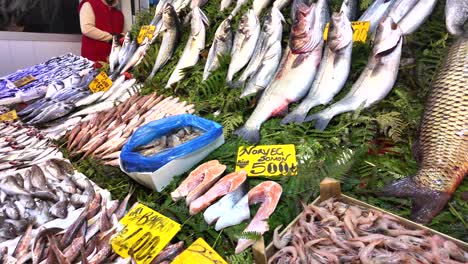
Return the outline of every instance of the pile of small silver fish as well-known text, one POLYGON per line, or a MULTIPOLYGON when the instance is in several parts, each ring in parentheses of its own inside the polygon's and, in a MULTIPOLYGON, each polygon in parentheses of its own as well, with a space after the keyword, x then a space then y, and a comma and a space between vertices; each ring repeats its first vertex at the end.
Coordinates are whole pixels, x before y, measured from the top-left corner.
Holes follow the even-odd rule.
POLYGON ((24 233, 26 229, 30 224, 33 228, 37 228, 48 222, 57 218, 65 219, 70 212, 82 207, 89 202, 94 196, 95 190, 93 184, 81 174, 75 174, 73 167, 69 162, 61 159, 50 159, 40 165, 33 165, 28 170, 24 170, 20 173, 16 172, 9 175, 1 176, 0 183, 0 220, 0 243, 6 240, 12 239, 24 233))
MULTIPOLYGON (((282 187, 278 183, 271 181, 264 181, 248 191, 247 178, 247 173, 243 170, 228 174, 222 177, 226 167, 217 160, 212 160, 202 164, 192 171, 176 190, 171 193, 171 197, 175 201, 185 198, 186 203, 189 208, 189 214, 194 215, 204 211, 204 218, 208 225, 215 224, 215 229, 218 231, 224 228, 236 225, 246 220, 250 219, 250 210, 249 206, 255 204, 261 204, 257 212, 247 227, 243 232, 254 232, 263 234, 269 230, 269 225, 266 221, 275 210, 282 193, 282 187)), ((235 250, 236 255, 255 243, 254 240, 240 238, 235 250)))
POLYGON ((268 263, 374 263, 468 263, 468 252, 463 250, 453 242, 424 230, 409 229, 399 222, 395 217, 378 211, 349 204, 331 198, 317 205, 303 205, 304 210, 295 224, 284 232, 283 236, 278 235, 279 226, 275 229, 273 241, 274 245, 279 251, 269 258, 268 263))
POLYGON ((61 56, 52 58, 45 62, 26 69, 23 69, 9 75, 0 78, 0 105, 6 105, 29 101, 35 99, 44 97, 47 94, 63 88, 69 83, 75 82, 75 79, 80 76, 79 73, 88 71, 92 69, 93 63, 85 58, 71 54, 61 56), (34 81, 19 88, 18 88, 12 83, 19 80, 31 74, 35 79, 34 81))
POLYGON ((147 144, 139 146, 133 150, 145 156, 150 156, 160 152, 168 148, 172 148, 194 139, 204 133, 202 130, 188 126, 183 128, 179 130, 174 133, 170 133, 159 138, 155 139, 147 144))
POLYGON ((37 128, 31 126, 25 125, 19 121, 0 121, 0 176, 4 173, 36 164, 54 157, 60 157, 61 155, 57 147, 50 142, 37 128))
POLYGON ((82 122, 69 132, 67 142, 67 149, 74 155, 79 154, 83 154, 82 158, 89 156, 103 160, 106 165, 118 166, 120 153, 121 149, 137 128, 151 122, 168 116, 194 112, 194 105, 188 105, 185 101, 180 103, 178 98, 158 96, 155 92, 154 94, 143 96, 136 94, 123 103, 108 111, 104 111, 87 116, 85 121, 82 122))
POLYGON ((83 209, 79 209, 79 215, 70 222, 63 224, 58 224, 45 227, 41 227, 37 230, 32 230, 30 225, 24 234, 19 240, 16 246, 0 248, 0 263, 23 263, 31 261, 34 263, 113 263, 118 258, 117 254, 113 252, 110 243, 111 237, 118 232, 116 227, 120 224, 118 222, 125 214, 131 193, 120 203, 116 200, 108 202, 98 191, 89 195, 83 209))

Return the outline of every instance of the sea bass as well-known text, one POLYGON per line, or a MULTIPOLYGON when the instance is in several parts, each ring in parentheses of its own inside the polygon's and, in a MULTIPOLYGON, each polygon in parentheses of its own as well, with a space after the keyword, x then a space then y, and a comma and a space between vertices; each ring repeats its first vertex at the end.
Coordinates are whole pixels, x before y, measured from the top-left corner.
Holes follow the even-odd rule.
POLYGON ((186 45, 183 53, 179 61, 171 75, 165 88, 169 88, 173 84, 179 82, 184 76, 183 69, 189 67, 194 66, 198 61, 200 52, 204 49, 205 43, 205 36, 206 32, 205 25, 208 25, 208 19, 199 7, 195 7, 192 12, 191 30, 191 34, 188 41, 186 45))
POLYGON ((127 32, 125 36, 124 41, 121 48, 120 49, 118 55, 118 64, 121 65, 123 64, 127 53, 130 47, 132 41, 130 32, 127 32))
POLYGON ((271 117, 279 115, 287 110, 289 103, 298 101, 306 94, 313 80, 319 65, 322 54, 323 43, 323 39, 322 35, 328 15, 322 10, 328 10, 326 0, 319 0, 316 4, 312 4, 310 7, 303 3, 299 3, 297 9, 295 17, 295 23, 292 27, 289 44, 277 71, 272 81, 266 89, 254 111, 242 128, 234 132, 248 142, 255 143, 259 141, 259 131, 262 124, 271 117))
POLYGON ((447 0, 445 7, 446 27, 450 34, 455 35, 462 35, 465 31, 464 27, 468 24, 466 22, 468 18, 468 4, 466 0, 447 0))
POLYGON ((281 13, 276 7, 272 7, 271 12, 266 18, 262 32, 253 56, 251 60, 239 79, 240 84, 244 82, 249 78, 250 78, 240 97, 243 97, 265 89, 272 79, 277 69, 281 59, 282 51, 281 43, 282 31, 282 22, 284 22, 284 18, 281 13))
POLYGON ((134 53, 130 60, 129 60, 125 66, 120 72, 120 74, 122 74, 130 69, 135 67, 136 66, 141 62, 145 55, 150 43, 148 39, 149 38, 145 38, 141 44, 138 48, 134 53))
POLYGON ((180 36, 180 24, 178 16, 173 7, 170 3, 166 3, 164 7, 163 16, 163 24, 165 29, 164 32, 163 37, 154 66, 151 73, 148 77, 148 79, 152 79, 157 71, 163 67, 169 60, 171 58, 176 47, 180 36))
POLYGON ((260 24, 258 18, 251 8, 247 13, 242 16, 239 26, 239 28, 235 35, 234 40, 233 47, 231 53, 231 61, 228 69, 227 78, 227 82, 230 83, 236 73, 242 69, 249 61, 255 49, 256 44, 260 34, 260 24))
POLYGON ((374 33, 378 26, 381 20, 387 15, 390 10, 390 8, 394 3, 397 0, 375 0, 372 4, 361 16, 358 20, 359 21, 370 21, 370 25, 369 32, 370 34, 374 33))
POLYGON ((345 84, 348 77, 351 65, 351 59, 353 43, 353 31, 351 24, 352 17, 348 17, 354 12, 350 8, 356 7, 355 0, 345 0, 342 5, 339 13, 334 13, 331 19, 329 35, 320 67, 312 86, 307 96, 298 107, 284 118, 281 123, 284 124, 293 122, 302 123, 310 109, 318 105, 328 104, 333 98, 342 88, 345 84))
POLYGON ((421 24, 428 18, 435 6, 438 0, 422 0, 417 2, 412 9, 399 21, 398 25, 405 36, 411 34, 418 29, 421 24))
POLYGON ((367 108, 373 104, 383 99, 392 89, 397 77, 401 53, 402 41, 402 33, 400 28, 393 21, 391 17, 388 17, 382 21, 378 27, 374 46, 366 67, 352 87, 350 92, 342 99, 319 113, 307 117, 305 121, 316 120, 315 128, 319 130, 324 130, 332 118, 337 115, 342 113, 356 110, 361 106, 367 108))
POLYGON ((395 23, 399 23, 399 22, 407 13, 411 11, 411 10, 416 4, 419 0, 396 0, 396 1, 391 7, 388 14, 393 20, 395 23))
POLYGON ((245 182, 247 174, 244 170, 239 171, 231 173, 225 176, 212 186, 207 192, 190 203, 190 207, 189 211, 192 216, 202 211, 208 207, 214 201, 218 198, 223 196, 230 192, 234 191, 236 189, 245 182))
MULTIPOLYGON (((261 203, 261 205, 256 214, 252 220, 244 231, 245 232, 254 232, 258 233, 262 235, 269 230, 269 226, 267 220, 275 210, 281 196, 282 192, 282 187, 278 183, 271 181, 265 181, 256 186, 249 191, 248 195, 249 205, 261 203)), ((238 242, 235 251, 236 254, 240 253, 248 247, 252 245, 255 241, 247 239, 241 238, 238 242)))
POLYGON ((468 35, 457 38, 450 48, 433 82, 426 104, 420 127, 419 138, 416 144, 416 159, 419 165, 419 169, 416 175, 398 181, 383 188, 382 194, 386 196, 409 197, 413 199, 413 209, 411 219, 421 223, 429 223, 445 206, 468 172, 468 99, 468 74, 468 35))
POLYGON ((233 36, 231 24, 232 22, 230 18, 227 18, 221 23, 216 31, 214 39, 208 55, 207 61, 204 69, 203 76, 203 80, 205 80, 209 77, 212 72, 219 68, 220 64, 219 59, 220 54, 229 54, 231 51, 233 39, 233 36))
MULTIPOLYGON (((220 177, 226 168, 225 165, 220 164, 218 160, 213 160, 202 164, 192 171, 187 177, 179 186, 177 189, 171 192, 171 196, 174 201, 176 201, 188 195, 192 192, 198 189, 204 189, 206 190, 211 187, 214 182, 220 177)), ((199 195, 196 197, 197 199, 199 195)))
POLYGON ((109 56, 109 61, 110 73, 113 73, 116 66, 117 66, 118 62, 118 55, 120 51, 121 46, 119 41, 118 36, 114 35, 113 38, 111 52, 109 56))

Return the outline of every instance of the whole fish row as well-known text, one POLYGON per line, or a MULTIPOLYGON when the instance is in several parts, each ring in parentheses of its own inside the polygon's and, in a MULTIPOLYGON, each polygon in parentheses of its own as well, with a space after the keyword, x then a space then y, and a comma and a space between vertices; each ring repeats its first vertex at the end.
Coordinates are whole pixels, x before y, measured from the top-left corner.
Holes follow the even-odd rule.
POLYGON ((99 191, 89 195, 89 199, 84 208, 78 210, 74 218, 65 223, 51 223, 41 227, 37 230, 32 231, 30 226, 16 245, 0 248, 4 252, 0 256, 0 262, 5 263, 23 263, 27 262, 38 263, 112 263, 118 259, 118 255, 112 251, 110 240, 114 234, 118 233, 119 221, 125 214, 131 193, 121 202, 116 200, 108 201, 99 191))
MULTIPOLYGON (((192 171, 176 190, 171 193, 171 197, 175 201, 185 198, 186 203, 189 208, 189 214, 194 215, 204 211, 204 219, 210 225, 215 224, 215 229, 219 231, 224 228, 238 224, 250 218, 250 212, 249 205, 262 203, 256 214, 244 232, 254 232, 262 234, 268 231, 269 227, 266 221, 274 211, 280 198, 282 193, 282 189, 280 185, 272 181, 266 181, 259 184, 250 190, 248 190, 247 180, 247 173, 243 170, 231 173, 222 177, 227 166, 220 164, 218 160, 213 160, 202 164, 192 171)), ((236 253, 240 253, 255 242, 248 239, 240 239, 236 248, 236 253)))
POLYGON ((82 154, 82 158, 89 156, 103 160, 104 164, 118 166, 120 153, 122 147, 137 128, 152 121, 158 120, 167 116, 194 112, 193 105, 189 105, 185 102, 179 102, 179 98, 165 97, 154 94, 143 96, 136 94, 132 96, 125 102, 109 110, 89 115, 79 124, 67 134, 67 148, 72 155, 82 154))
POLYGON ((31 126, 25 125, 19 121, 0 121, 0 175, 7 174, 21 168, 26 168, 30 166, 55 157, 61 157, 61 154, 56 146, 51 143, 39 130, 31 126))
POLYGON ((0 105, 5 105, 25 102, 42 97, 54 90, 61 89, 73 82, 80 77, 80 72, 92 70, 93 63, 85 58, 71 54, 69 54, 53 58, 43 63, 24 69, 18 71, 4 77, 0 78, 0 105), (12 83, 19 80, 29 75, 31 75, 36 79, 31 82, 19 88, 18 88, 12 83))
POLYGON ((274 230, 273 244, 279 250, 267 260, 269 264, 278 263, 408 263, 468 263, 468 253, 451 241, 430 233, 425 230, 416 230, 408 228, 392 216, 373 210, 350 204, 331 198, 317 205, 303 205, 304 209, 297 221, 280 236, 278 234, 279 226, 274 230))
POLYGON ((93 184, 81 174, 75 172, 71 164, 67 161, 60 159, 50 159, 40 164, 32 166, 27 170, 1 176, 0 181, 0 220, 0 243, 6 240, 12 239, 24 233, 29 225, 35 229, 56 218, 65 219, 72 212, 77 209, 83 207, 93 199, 95 192, 95 188, 93 184))

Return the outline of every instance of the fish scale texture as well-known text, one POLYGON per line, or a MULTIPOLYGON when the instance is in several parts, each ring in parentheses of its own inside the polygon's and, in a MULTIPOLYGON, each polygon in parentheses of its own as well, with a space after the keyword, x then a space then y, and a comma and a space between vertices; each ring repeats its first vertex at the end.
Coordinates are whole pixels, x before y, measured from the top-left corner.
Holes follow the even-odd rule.
POLYGON ((421 127, 420 140, 421 168, 414 179, 421 186, 426 186, 432 190, 453 193, 468 171, 468 37, 457 39, 450 49, 433 83, 426 106, 421 127))

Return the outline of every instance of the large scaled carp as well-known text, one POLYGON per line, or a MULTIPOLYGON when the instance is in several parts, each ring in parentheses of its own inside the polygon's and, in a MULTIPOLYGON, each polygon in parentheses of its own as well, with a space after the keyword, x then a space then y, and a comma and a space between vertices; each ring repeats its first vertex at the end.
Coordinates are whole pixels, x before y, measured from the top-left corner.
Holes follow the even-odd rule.
POLYGON ((468 36, 465 32, 465 35, 457 39, 451 47, 438 73, 434 79, 421 124, 419 141, 415 150, 419 168, 418 172, 414 176, 403 179, 383 188, 383 195, 402 197, 411 197, 413 201, 412 219, 418 222, 427 223, 442 210, 464 178, 468 172, 468 36))

